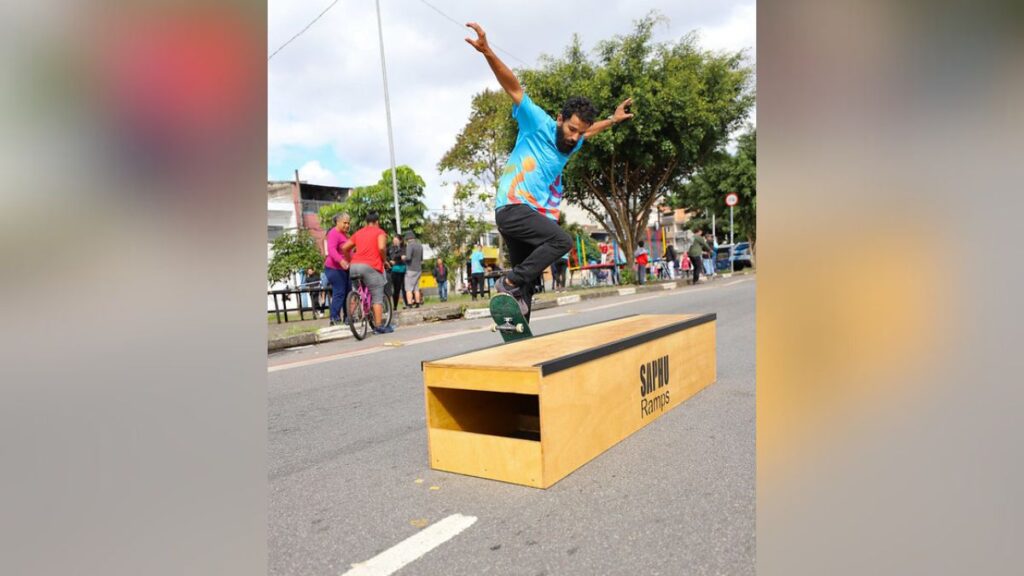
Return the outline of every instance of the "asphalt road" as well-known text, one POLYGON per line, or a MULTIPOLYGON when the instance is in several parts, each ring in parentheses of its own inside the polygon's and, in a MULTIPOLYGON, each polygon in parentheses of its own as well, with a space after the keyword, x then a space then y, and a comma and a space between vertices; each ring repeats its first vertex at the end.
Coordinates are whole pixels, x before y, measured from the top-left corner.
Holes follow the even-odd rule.
POLYGON ((755 545, 755 277, 747 276, 664 292, 605 298, 537 312, 530 327, 540 334, 638 313, 717 313, 718 381, 546 490, 430 470, 428 463, 421 362, 499 343, 501 337, 488 331, 489 320, 459 321, 399 329, 393 334, 357 342, 352 339, 270 355, 268 373, 268 570, 273 575, 340 575, 455 514, 477 518, 473 524, 399 570, 399 575, 607 575, 754 574, 755 545))

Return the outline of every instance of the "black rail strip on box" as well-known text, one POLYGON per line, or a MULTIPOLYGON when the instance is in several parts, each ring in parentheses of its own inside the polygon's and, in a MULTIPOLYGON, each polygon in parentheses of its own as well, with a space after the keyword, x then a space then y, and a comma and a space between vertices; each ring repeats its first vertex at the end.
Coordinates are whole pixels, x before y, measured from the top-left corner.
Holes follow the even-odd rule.
POLYGON ((714 313, 710 313, 625 338, 589 349, 540 363, 534 366, 541 368, 541 374, 545 376, 580 365, 587 362, 603 358, 609 355, 629 348, 634 347, 670 334, 715 321, 718 316, 714 313))
MULTIPOLYGON (((509 342, 503 342, 489 345, 457 354, 456 356, 473 353, 492 348, 520 342, 526 339, 509 342)), ((582 326, 576 326, 547 333, 535 335, 533 338, 545 337, 551 335, 557 334, 579 328, 582 326)), ((449 355, 444 357, 421 361, 421 373, 425 364, 445 360, 454 356, 449 355)), ((609 322, 632 317, 638 314, 629 314, 624 316, 608 320, 603 322, 609 322)))

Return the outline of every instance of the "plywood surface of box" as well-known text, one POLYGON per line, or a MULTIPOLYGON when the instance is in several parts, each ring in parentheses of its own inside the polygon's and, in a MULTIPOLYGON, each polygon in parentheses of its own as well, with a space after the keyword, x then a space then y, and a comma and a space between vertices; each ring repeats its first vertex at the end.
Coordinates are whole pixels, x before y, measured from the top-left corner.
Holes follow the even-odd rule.
POLYGON ((639 315, 564 331, 423 363, 430 457, 433 468, 539 487, 550 486, 602 452, 664 414, 715 380, 715 314, 697 315, 639 315))

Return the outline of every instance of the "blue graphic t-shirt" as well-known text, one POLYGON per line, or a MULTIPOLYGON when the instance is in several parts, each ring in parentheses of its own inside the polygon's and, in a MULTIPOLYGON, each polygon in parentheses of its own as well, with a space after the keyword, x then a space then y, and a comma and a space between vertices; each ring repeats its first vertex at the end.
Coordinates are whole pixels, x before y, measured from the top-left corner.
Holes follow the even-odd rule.
POLYGON ((471 273, 475 274, 484 272, 483 262, 484 258, 482 251, 476 250, 471 255, 471 273))
POLYGON ((517 120, 519 127, 516 143, 499 182, 495 205, 496 209, 509 204, 526 204, 543 215, 557 221, 563 190, 561 179, 562 170, 569 159, 583 145, 584 137, 580 138, 577 144, 569 154, 564 154, 559 151, 556 144, 557 124, 544 110, 538 107, 525 92, 519 105, 513 105, 512 116, 517 120))

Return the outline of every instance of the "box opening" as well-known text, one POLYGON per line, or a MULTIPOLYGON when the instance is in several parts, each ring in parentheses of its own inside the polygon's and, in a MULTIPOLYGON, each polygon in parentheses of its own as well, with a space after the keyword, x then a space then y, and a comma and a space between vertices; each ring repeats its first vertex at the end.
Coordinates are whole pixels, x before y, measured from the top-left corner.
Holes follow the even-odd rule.
POLYGON ((443 388, 428 388, 428 401, 429 427, 528 440, 540 442, 541 437, 539 414, 539 399, 537 395, 443 388))

